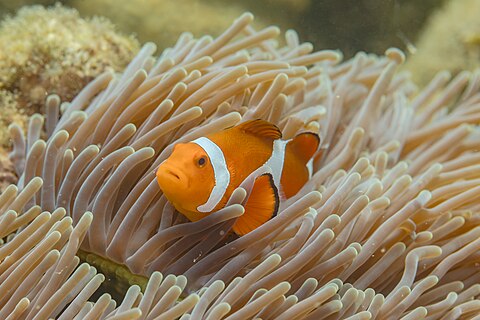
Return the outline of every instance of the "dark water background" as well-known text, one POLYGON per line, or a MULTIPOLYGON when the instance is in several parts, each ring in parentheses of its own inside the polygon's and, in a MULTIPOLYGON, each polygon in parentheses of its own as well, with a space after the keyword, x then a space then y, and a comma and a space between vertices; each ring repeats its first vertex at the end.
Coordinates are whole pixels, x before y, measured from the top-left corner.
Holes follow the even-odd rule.
MULTIPOLYGON (((64 0, 59 3, 78 9, 83 17, 99 15, 109 18, 122 31, 129 34, 134 33, 141 42, 154 41, 160 48, 169 47, 182 31, 190 31, 197 35, 207 32, 213 35, 223 29, 216 26, 228 25, 230 18, 245 11, 249 11, 255 14, 259 25, 264 26, 272 24, 280 26, 284 30, 292 27, 299 32, 302 40, 312 42, 316 48, 340 49, 348 57, 359 51, 366 51, 380 54, 393 45, 407 51, 413 50, 415 41, 419 32, 432 11, 443 4, 444 0, 230 0, 131 0, 127 1, 103 0, 64 0), (208 29, 209 23, 216 28, 208 29), (166 22, 169 28, 164 28, 166 22), (154 25, 157 20, 158 26, 154 25)), ((59 1, 47 0, 20 0, 16 1, 0 0, 0 15, 13 14, 22 6, 34 4, 52 5, 59 1)))

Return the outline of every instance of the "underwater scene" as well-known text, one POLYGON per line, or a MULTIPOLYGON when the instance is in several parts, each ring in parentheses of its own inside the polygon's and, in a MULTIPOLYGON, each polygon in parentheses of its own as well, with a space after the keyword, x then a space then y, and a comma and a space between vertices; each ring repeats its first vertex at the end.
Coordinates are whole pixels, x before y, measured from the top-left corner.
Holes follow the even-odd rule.
POLYGON ((480 319, 480 68, 480 0, 147 0, 64 0, 0 0, 0 319, 82 319, 281 320, 304 319, 353 320, 480 319))

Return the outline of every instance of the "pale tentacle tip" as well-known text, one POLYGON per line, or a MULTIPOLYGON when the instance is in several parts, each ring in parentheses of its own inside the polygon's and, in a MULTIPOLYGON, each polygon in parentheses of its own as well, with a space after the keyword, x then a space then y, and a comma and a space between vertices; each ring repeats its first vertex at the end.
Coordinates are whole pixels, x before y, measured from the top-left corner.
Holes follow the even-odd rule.
POLYGON ((282 258, 278 253, 277 255, 276 253, 271 255, 264 261, 270 263, 271 263, 275 265, 279 265, 282 260, 282 258))
POLYGON ((36 186, 37 187, 41 187, 43 184, 43 180, 42 178, 37 176, 38 177, 35 177, 31 180, 30 181, 27 186, 30 185, 36 186))
POLYGON ((46 104, 49 105, 53 104, 54 105, 59 105, 61 100, 59 96, 56 94, 49 94, 46 99, 46 104))
POLYGON ((254 19, 254 17, 253 13, 249 12, 245 12, 236 20, 239 21, 243 21, 247 23, 251 23, 254 19))
POLYGON ((35 113, 30 117, 31 121, 42 121, 42 123, 44 119, 43 115, 42 115, 38 113, 35 113))
POLYGON ((87 231, 87 230, 90 226, 93 220, 93 216, 92 212, 88 211, 82 215, 75 228, 76 229, 81 233, 83 233, 87 231), (79 229, 76 228, 81 228, 79 229))
POLYGON ((421 191, 417 198, 421 207, 423 207, 429 202, 432 197, 432 196, 431 192, 427 190, 422 190, 424 191, 421 191))
POLYGON ((130 123, 128 123, 128 124, 124 126, 124 130, 127 130, 133 132, 131 133, 135 133, 137 129, 138 128, 134 125, 136 124, 130 123))
POLYGON ((396 48, 390 48, 386 50, 385 54, 389 60, 391 60, 397 64, 399 65, 404 63, 405 59, 406 59, 405 55, 400 49, 396 48))
POLYGON ((157 45, 153 42, 146 42, 143 46, 143 48, 147 49, 147 50, 153 54, 157 49, 157 45))
MULTIPOLYGON (((272 33, 276 36, 280 35, 281 31, 279 27, 275 26, 273 26, 268 29, 271 30, 272 33)), ((287 31, 288 33, 288 30, 287 31)))
POLYGON ((13 130, 20 130, 21 132, 21 129, 19 125, 15 123, 13 123, 9 125, 8 128, 9 132, 12 133, 15 131, 13 130))

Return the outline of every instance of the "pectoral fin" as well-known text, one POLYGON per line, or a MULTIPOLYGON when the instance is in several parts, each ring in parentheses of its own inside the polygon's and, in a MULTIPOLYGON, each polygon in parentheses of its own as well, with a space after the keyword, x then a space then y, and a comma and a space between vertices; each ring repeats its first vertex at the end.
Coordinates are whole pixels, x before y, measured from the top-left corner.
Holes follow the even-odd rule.
POLYGON ((245 211, 243 215, 239 217, 233 227, 233 231, 240 236, 244 235, 257 228, 276 215, 279 207, 279 198, 278 191, 274 184, 273 176, 269 173, 265 173, 257 178, 256 179, 249 197, 245 205, 244 204, 245 211))

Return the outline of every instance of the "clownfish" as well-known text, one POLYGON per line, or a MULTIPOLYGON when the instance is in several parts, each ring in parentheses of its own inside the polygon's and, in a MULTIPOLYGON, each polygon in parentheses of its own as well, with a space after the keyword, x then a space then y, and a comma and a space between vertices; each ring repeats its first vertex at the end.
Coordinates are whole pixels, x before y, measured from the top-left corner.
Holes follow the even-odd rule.
POLYGON ((277 214, 281 198, 286 199, 296 194, 309 179, 312 173, 311 165, 313 157, 318 149, 320 141, 318 134, 308 132, 302 133, 289 140, 283 140, 280 129, 268 121, 258 119, 245 122, 238 125, 187 143, 179 143, 175 145, 171 154, 159 167, 156 173, 157 182, 166 197, 180 213, 184 214, 190 221, 196 221, 224 207, 234 190, 254 171, 264 165, 271 167, 271 172, 259 175, 255 180, 249 196, 244 206, 245 213, 237 219, 232 229, 237 235, 241 236, 255 229, 277 214))

